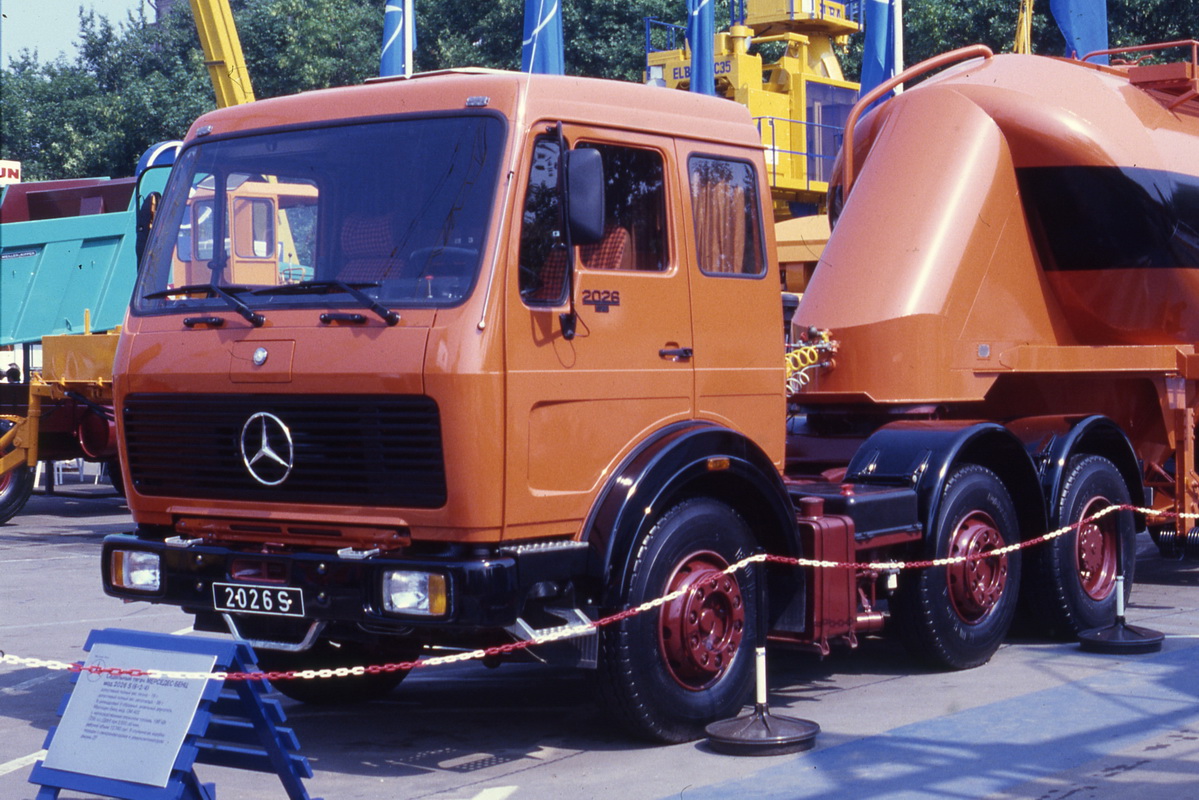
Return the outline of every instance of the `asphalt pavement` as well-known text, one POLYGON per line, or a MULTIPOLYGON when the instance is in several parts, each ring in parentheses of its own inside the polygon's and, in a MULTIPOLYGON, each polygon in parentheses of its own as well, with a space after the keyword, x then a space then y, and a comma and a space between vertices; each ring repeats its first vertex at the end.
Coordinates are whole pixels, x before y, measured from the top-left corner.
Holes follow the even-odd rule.
MULTIPOLYGON (((1144 655, 1102 655, 1083 652, 1076 644, 1029 639, 1011 639, 983 668, 942 673, 922 668, 889 638, 868 637, 856 651, 837 650, 826 659, 772 648, 769 663, 771 713, 814 721, 822 727, 813 750, 783 756, 737 757, 716 753, 704 742, 657 748, 630 740, 606 721, 586 672, 515 663, 490 670, 478 662, 417 670, 385 699, 351 707, 308 706, 283 699, 286 715, 315 774, 304 783, 313 798, 433 798, 437 800, 730 798, 1029 798, 1087 800, 1114 798, 1199 798, 1199 592, 1199 564, 1164 561, 1147 539, 1139 543, 1137 579, 1127 620, 1167 635, 1161 652, 1144 655)), ((190 617, 175 609, 105 597, 99 581, 99 546, 103 535, 131 528, 128 511, 107 485, 65 484, 54 497, 36 494, 22 515, 0 527, 0 650, 22 661, 0 665, 0 798, 33 798, 39 788, 27 781, 70 686, 68 673, 30 664, 29 659, 82 661, 88 632, 112 627, 189 636, 190 617)), ((220 800, 287 797, 275 775, 198 765, 200 780, 214 783, 220 800)), ((92 797, 64 791, 63 798, 92 797)))

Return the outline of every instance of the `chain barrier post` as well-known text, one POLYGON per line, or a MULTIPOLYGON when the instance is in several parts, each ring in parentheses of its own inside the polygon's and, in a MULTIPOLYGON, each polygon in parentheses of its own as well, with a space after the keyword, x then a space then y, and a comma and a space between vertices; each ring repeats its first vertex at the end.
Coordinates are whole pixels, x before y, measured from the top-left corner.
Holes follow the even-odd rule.
POLYGON ((1114 623, 1110 626, 1082 631, 1078 635, 1081 649, 1085 651, 1106 654, 1142 654, 1156 652, 1162 648, 1164 636, 1161 632, 1129 624, 1125 620, 1125 606, 1124 583, 1125 577, 1123 536, 1116 535, 1116 617, 1114 623))
POLYGON ((766 666, 766 642, 768 631, 768 614, 765 560, 759 564, 757 587, 755 670, 755 703, 753 711, 748 715, 710 723, 705 729, 710 747, 716 752, 731 755, 769 756, 799 752, 812 748, 821 727, 813 721, 772 715, 768 709, 766 666))

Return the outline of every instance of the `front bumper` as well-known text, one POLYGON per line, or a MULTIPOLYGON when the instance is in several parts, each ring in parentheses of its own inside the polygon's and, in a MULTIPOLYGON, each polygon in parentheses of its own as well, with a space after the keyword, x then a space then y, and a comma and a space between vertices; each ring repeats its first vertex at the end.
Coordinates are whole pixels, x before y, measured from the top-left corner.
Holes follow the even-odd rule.
POLYGON ((141 538, 130 533, 106 536, 101 554, 104 592, 115 597, 173 605, 204 618, 219 614, 214 605, 213 583, 299 588, 303 595, 304 618, 262 615, 255 622, 277 623, 281 631, 302 621, 343 627, 347 624, 378 635, 414 635, 441 640, 450 635, 501 629, 514 625, 532 588, 543 596, 548 586, 563 590, 586 570, 586 546, 567 541, 556 548, 499 548, 493 553, 456 556, 331 554, 304 552, 268 553, 245 551, 193 540, 141 538), (422 571, 445 576, 448 597, 447 612, 437 617, 384 612, 381 579, 388 570, 422 571), (116 550, 154 553, 159 556, 160 582, 155 591, 139 591, 115 587, 112 578, 112 553, 116 550))

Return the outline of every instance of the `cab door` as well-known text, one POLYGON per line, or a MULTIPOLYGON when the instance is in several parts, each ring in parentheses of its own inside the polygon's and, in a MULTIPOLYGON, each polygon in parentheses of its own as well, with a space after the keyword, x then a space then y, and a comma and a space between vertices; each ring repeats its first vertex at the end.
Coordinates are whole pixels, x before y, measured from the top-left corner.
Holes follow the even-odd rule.
POLYGON ((768 189, 756 164, 742 149, 721 148, 710 143, 679 143, 679 157, 689 185, 683 195, 689 198, 685 214, 691 266, 691 281, 697 417, 737 430, 758 444, 781 470, 785 445, 784 338, 779 273, 769 254, 775 251, 770 220, 763 218, 770 205, 768 189))
POLYGON ((567 126, 561 139, 553 132, 536 136, 526 147, 520 234, 509 253, 506 327, 508 448, 507 453, 507 536, 516 538, 576 532, 594 497, 623 457, 652 432, 693 415, 692 332, 687 271, 680 266, 676 201, 678 189, 671 142, 621 131, 618 139, 602 130, 567 126), (566 248, 559 174, 563 141, 569 147, 599 149, 605 171, 605 225, 601 241, 566 248))

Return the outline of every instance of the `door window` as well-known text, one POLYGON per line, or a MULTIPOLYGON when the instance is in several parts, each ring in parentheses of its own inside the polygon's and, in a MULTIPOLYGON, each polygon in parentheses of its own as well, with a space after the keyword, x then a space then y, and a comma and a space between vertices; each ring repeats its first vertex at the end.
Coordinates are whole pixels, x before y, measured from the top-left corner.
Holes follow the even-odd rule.
POLYGON ((746 162, 694 155, 689 161, 689 167, 696 245, 699 267, 705 274, 725 276, 762 276, 765 272, 764 246, 758 207, 755 174, 751 165, 746 162))
POLYGON ((522 298, 529 304, 558 304, 565 301, 567 259, 562 205, 558 179, 560 155, 560 148, 556 137, 540 136, 535 141, 522 221, 519 261, 519 287, 522 298))
POLYGON ((648 271, 664 271, 668 264, 667 233, 663 159, 657 151, 609 144, 583 143, 579 147, 597 149, 601 154, 605 179, 605 234, 600 243, 580 247, 580 257, 583 267, 589 269, 626 269, 648 271))

